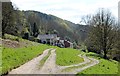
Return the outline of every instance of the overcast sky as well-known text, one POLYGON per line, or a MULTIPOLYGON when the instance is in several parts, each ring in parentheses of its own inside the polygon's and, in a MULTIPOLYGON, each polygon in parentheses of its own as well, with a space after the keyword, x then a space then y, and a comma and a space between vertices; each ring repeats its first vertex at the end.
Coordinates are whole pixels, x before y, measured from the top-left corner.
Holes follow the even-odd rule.
POLYGON ((95 13, 93 12, 97 11, 98 8, 106 8, 110 9, 110 10, 116 18, 118 15, 118 3, 120 0, 10 0, 21 10, 33 10, 42 12, 47 14, 51 14, 66 20, 68 20, 75 23, 79 23, 82 16, 85 15, 92 13, 95 13))

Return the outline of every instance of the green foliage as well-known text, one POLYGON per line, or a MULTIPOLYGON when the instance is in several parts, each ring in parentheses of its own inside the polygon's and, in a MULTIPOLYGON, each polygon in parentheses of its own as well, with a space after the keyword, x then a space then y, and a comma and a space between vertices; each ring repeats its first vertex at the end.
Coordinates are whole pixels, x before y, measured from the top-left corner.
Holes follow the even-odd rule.
POLYGON ((46 45, 39 44, 41 45, 27 46, 29 47, 15 48, 9 48, 3 47, 2 56, 2 74, 4 74, 15 68, 16 68, 30 60, 35 57, 41 54, 42 54, 43 51, 49 47, 46 45))
POLYGON ((89 56, 97 59, 101 62, 100 63, 85 70, 77 74, 117 74, 118 72, 118 62, 113 60, 109 61, 110 60, 106 60, 102 58, 97 55, 94 54, 96 53, 90 53, 86 54, 89 55, 89 56))
POLYGON ((13 12, 14 14, 14 9, 11 2, 2 2, 2 34, 4 37, 4 33, 8 32, 10 28, 14 27, 13 26, 14 22, 14 17, 13 12), (12 27, 11 27, 11 26, 12 26, 12 27))
POLYGON ((78 40, 79 42, 81 37, 85 40, 81 40, 82 41, 86 40, 85 39, 87 34, 88 30, 86 30, 86 28, 90 28, 88 26, 84 26, 76 24, 73 23, 59 18, 52 15, 48 15, 40 12, 34 11, 22 11, 25 13, 25 17, 27 18, 29 25, 30 33, 32 36, 34 32, 34 35, 36 30, 36 34, 39 30, 40 35, 41 34, 50 33, 54 33, 59 34, 57 35, 63 38, 66 36, 67 36, 73 41, 77 40, 77 42, 78 40), (85 29, 85 31, 87 32, 80 31, 81 29, 85 29), (35 26, 33 26, 34 24, 35 26), (35 29, 33 28, 35 27, 35 29))
POLYGON ((29 39, 29 33, 25 33, 23 37, 25 39, 29 39))
POLYGON ((21 41, 22 39, 22 38, 15 36, 9 34, 5 34, 4 37, 4 39, 8 39, 16 41, 21 41))
MULTIPOLYGON (((61 37, 64 38, 66 36, 67 36, 73 41, 78 40, 76 41, 80 41, 80 37, 84 37, 82 38, 85 39, 87 34, 86 33, 79 30, 80 29, 84 29, 85 27, 81 25, 75 24, 71 22, 64 20, 52 15, 48 15, 40 12, 34 11, 21 11, 17 9, 18 10, 14 10, 13 8, 14 14, 14 16, 10 16, 15 18, 13 20, 6 17, 10 17, 9 16, 3 15, 7 18, 4 18, 4 21, 9 19, 12 25, 13 25, 15 26, 10 29, 8 28, 6 29, 6 33, 7 33, 15 35, 22 37, 23 37, 24 34, 22 30, 27 27, 28 30, 30 35, 34 36, 35 38, 40 32, 40 34, 51 33, 51 32, 57 34, 61 37), (51 29, 55 31, 53 31, 49 30, 51 29), (85 34, 80 34, 83 33, 85 34)), ((5 11, 9 11, 7 9, 3 11, 6 12, 2 14, 8 13, 7 14, 9 15, 9 13, 5 11)), ((3 26, 7 27, 6 25, 3 26)), ((7 23, 5 22, 4 22, 5 24, 7 23)), ((81 41, 83 41, 82 39, 81 41)), ((3 30, 4 32, 4 29, 3 30)))
POLYGON ((81 50, 87 53, 88 52, 87 48, 88 47, 84 45, 86 44, 82 43, 80 47, 80 51, 81 50))
POLYGON ((102 56, 93 52, 88 52, 90 53, 86 53, 85 52, 86 56, 97 57, 102 57, 102 56))
POLYGON ((107 56, 109 50, 114 49, 114 45, 115 46, 117 41, 118 41, 116 32, 118 29, 116 29, 117 26, 115 18, 108 9, 102 9, 104 8, 100 9, 99 8, 98 12, 97 12, 91 16, 90 15, 90 20, 88 17, 87 22, 91 22, 88 24, 91 25, 91 29, 89 33, 87 44, 87 46, 89 50, 89 51, 93 51, 100 54, 104 54, 103 55, 105 59, 109 59, 107 56))
POLYGON ((37 25, 36 24, 35 22, 33 25, 33 36, 36 37, 37 37, 38 33, 39 33, 39 29, 37 25))
POLYGON ((78 56, 81 52, 78 50, 67 48, 58 48, 56 52, 57 55, 56 60, 56 64, 63 66, 75 64, 77 64, 84 61, 83 58, 81 58, 78 56))

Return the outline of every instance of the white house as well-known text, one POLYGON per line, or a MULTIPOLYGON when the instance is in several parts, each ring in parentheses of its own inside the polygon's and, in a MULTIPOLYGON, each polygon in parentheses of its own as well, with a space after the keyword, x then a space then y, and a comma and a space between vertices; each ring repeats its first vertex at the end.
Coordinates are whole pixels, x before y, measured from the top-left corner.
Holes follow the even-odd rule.
POLYGON ((41 42, 42 43, 47 43, 51 45, 54 45, 60 38, 59 36, 58 38, 56 34, 46 34, 42 35, 44 34, 40 34, 37 36, 37 40, 38 38, 41 42))

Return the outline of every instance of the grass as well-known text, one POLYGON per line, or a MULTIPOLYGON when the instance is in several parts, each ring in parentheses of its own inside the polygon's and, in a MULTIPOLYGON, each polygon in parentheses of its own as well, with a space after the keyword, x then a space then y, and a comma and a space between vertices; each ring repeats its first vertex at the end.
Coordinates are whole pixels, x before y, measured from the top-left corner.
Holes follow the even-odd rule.
POLYGON ((4 39, 8 39, 12 41, 17 41, 18 43, 19 41, 20 47, 28 46, 32 46, 40 44, 38 43, 24 39, 23 39, 19 37, 8 34, 5 34, 4 39))
POLYGON ((88 56, 99 60, 100 62, 100 63, 87 69, 83 71, 78 73, 78 75, 81 74, 117 74, 118 72, 118 67, 117 69, 118 65, 118 62, 113 60, 109 61, 111 60, 106 60, 98 56, 97 54, 93 53, 87 53, 89 54, 85 54, 88 56))
POLYGON ((0 44, 0 76, 2 72, 2 48, 0 44))
POLYGON ((76 69, 81 68, 88 65, 92 63, 92 61, 91 59, 89 63, 88 63, 77 66, 75 66, 63 69, 62 71, 64 72, 68 72, 73 71, 76 69))
POLYGON ((0 67, 0 76, 2 73, 2 67, 0 67))
POLYGON ((40 62, 40 66, 39 64, 40 68, 44 65, 44 64, 46 60, 47 60, 51 53, 51 51, 50 49, 48 53, 40 62))
MULTIPOLYGON (((5 39, 8 39, 20 42, 26 42, 25 45, 22 44, 23 46, 19 48, 12 48, 4 47, 0 46, 0 49, 1 49, 3 49, 2 51, 1 50, 0 51, 1 52, 2 52, 2 60, 0 63, 2 62, 2 66, 2 68, 0 64, 0 69, 1 71, 2 69, 2 72, 0 71, 3 75, 4 74, 5 74, 11 70, 18 67, 23 64, 35 57, 41 54, 42 54, 43 51, 48 48, 57 48, 56 52, 57 56, 56 60, 56 64, 63 66, 71 65, 73 64, 77 64, 84 61, 82 57, 81 59, 78 55, 80 54, 84 54, 83 52, 73 49, 67 48, 61 48, 50 46, 40 44, 33 42, 31 42, 27 40, 22 39, 18 37, 6 34, 5 37, 5 39), (30 45, 28 46, 26 47, 26 45, 30 45), (25 47, 23 47, 24 45, 25 47)), ((94 53, 90 53, 92 52, 85 54, 87 55, 87 56, 98 59, 100 62, 100 63, 87 69, 83 71, 78 73, 78 75, 83 74, 117 74, 118 70, 118 62, 116 61, 111 60, 110 62, 110 60, 106 60, 102 58, 98 55, 94 53)), ((42 63, 39 65, 43 65, 49 56, 50 54, 50 50, 48 54, 48 55, 44 57, 40 63, 42 63)), ((69 68, 69 69, 80 68, 87 65, 87 64, 84 65, 76 67, 69 68)))
POLYGON ((4 74, 15 68, 16 68, 25 63, 33 58, 38 56, 38 55, 42 54, 42 52, 46 49, 50 47, 46 45, 39 44, 39 45, 25 47, 19 48, 13 48, 3 47, 2 56, 2 74, 4 74))
POLYGON ((22 39, 22 38, 15 36, 9 34, 5 34, 4 37, 6 39, 8 39, 16 41, 21 41, 22 39))
POLYGON ((57 48, 56 53, 56 64, 61 66, 65 66, 69 65, 76 64, 80 63, 84 61, 84 59, 78 56, 81 52, 81 51, 69 48, 57 48))

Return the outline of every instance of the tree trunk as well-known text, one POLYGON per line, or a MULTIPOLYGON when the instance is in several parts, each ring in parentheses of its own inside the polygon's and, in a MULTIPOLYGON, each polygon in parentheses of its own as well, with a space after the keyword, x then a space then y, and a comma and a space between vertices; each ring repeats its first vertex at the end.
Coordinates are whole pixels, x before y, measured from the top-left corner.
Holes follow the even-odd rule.
POLYGON ((105 49, 104 52, 104 58, 107 59, 109 59, 107 57, 107 53, 105 49))
POLYGON ((3 31, 2 34, 2 38, 4 38, 5 33, 3 31))

